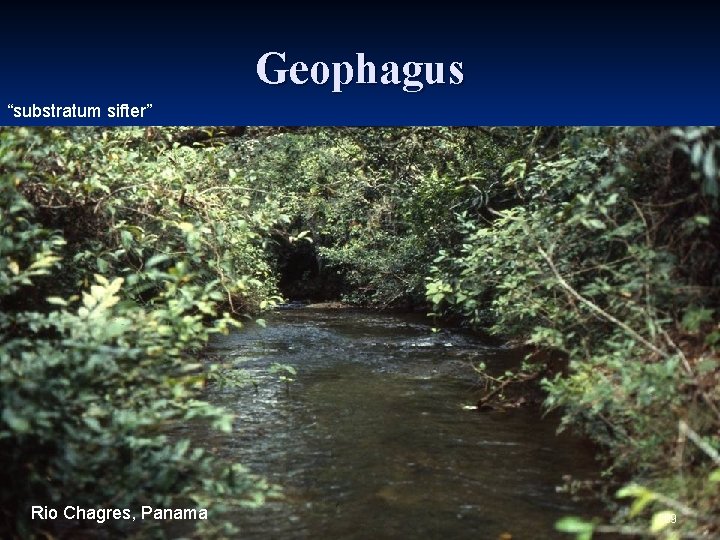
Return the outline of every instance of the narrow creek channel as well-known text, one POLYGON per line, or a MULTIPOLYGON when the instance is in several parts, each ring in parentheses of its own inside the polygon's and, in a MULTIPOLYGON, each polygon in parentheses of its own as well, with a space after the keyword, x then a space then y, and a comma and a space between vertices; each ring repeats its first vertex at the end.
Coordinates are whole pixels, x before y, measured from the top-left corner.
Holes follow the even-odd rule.
POLYGON ((268 319, 267 328, 253 327, 213 340, 209 353, 253 377, 258 387, 213 388, 210 399, 237 414, 236 431, 230 439, 208 440, 209 445, 222 445, 222 452, 283 487, 285 498, 235 517, 242 538, 456 538, 495 539, 508 532, 513 538, 538 540, 565 537, 553 529, 554 521, 565 515, 588 516, 599 509, 591 502, 574 500, 556 489, 565 473, 578 478, 596 478, 598 466, 587 446, 569 436, 556 436, 557 418, 543 418, 539 411, 525 408, 485 413, 462 409, 477 400, 478 390, 470 363, 483 361, 498 373, 519 360, 512 350, 490 346, 477 337, 446 330, 433 334, 428 323, 417 316, 309 308, 279 311, 268 319), (299 372, 288 388, 266 369, 275 362, 294 366, 299 372))

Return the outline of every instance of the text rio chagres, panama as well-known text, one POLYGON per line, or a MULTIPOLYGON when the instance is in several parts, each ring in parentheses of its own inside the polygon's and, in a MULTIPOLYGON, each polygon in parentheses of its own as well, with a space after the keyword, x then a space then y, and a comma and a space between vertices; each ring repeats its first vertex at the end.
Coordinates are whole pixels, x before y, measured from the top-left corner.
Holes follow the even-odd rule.
POLYGON ((54 520, 58 519, 94 521, 100 524, 114 520, 135 521, 138 516, 142 520, 208 520, 208 511, 204 508, 155 508, 148 506, 142 506, 139 514, 127 508, 85 508, 78 506, 68 505, 60 510, 51 507, 35 505, 31 507, 31 520, 54 520))

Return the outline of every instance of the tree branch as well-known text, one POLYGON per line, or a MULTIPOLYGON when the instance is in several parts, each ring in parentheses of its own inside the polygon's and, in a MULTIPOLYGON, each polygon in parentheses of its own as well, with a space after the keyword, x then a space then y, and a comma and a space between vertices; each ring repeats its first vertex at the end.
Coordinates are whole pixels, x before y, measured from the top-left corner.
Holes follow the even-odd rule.
POLYGON ((542 247, 537 246, 538 251, 546 261, 559 283, 573 298, 582 303, 592 311, 624 330, 627 334, 653 352, 664 358, 668 358, 670 355, 657 347, 626 324, 604 310, 586 298, 581 295, 571 286, 567 282, 560 274, 551 258, 547 254, 542 247))

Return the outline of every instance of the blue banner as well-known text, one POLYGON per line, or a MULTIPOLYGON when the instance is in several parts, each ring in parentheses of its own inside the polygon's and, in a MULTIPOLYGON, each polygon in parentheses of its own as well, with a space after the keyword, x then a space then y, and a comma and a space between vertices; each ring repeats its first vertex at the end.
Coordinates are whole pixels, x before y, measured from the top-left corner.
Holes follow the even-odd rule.
POLYGON ((660 7, 583 6, 579 8, 517 5, 483 10, 445 4, 434 7, 379 9, 348 6, 344 12, 315 7, 311 12, 299 7, 224 11, 215 5, 192 8, 130 7, 98 13, 70 13, 61 7, 11 8, 5 15, 4 64, 0 96, 1 125, 479 125, 590 124, 594 125, 713 124, 720 123, 718 55, 714 13, 708 8, 665 11, 660 7))

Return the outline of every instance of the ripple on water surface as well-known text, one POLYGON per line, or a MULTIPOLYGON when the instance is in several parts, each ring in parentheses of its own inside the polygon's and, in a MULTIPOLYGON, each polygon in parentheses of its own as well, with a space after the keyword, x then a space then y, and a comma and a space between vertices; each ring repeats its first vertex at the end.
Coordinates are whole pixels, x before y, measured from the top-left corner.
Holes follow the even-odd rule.
POLYGON ((217 436, 209 441, 229 456, 284 487, 285 500, 271 502, 259 510, 235 516, 243 538, 455 538, 494 539, 507 530, 516 539, 526 538, 536 540, 559 538, 552 525, 562 515, 587 515, 598 509, 586 501, 575 501, 555 490, 565 473, 581 478, 595 477, 597 468, 588 449, 575 439, 555 436, 556 420, 542 419, 538 411, 520 409, 504 413, 479 414, 461 407, 476 400, 471 363, 482 361, 501 372, 520 360, 512 350, 491 346, 472 335, 444 330, 436 334, 418 317, 352 311, 307 309, 280 312, 269 319, 267 328, 254 327, 214 340, 210 353, 234 363, 255 379, 257 387, 212 391, 211 398, 237 414, 236 431, 231 437, 217 436), (288 392, 266 368, 275 362, 294 366, 299 371, 288 392))

